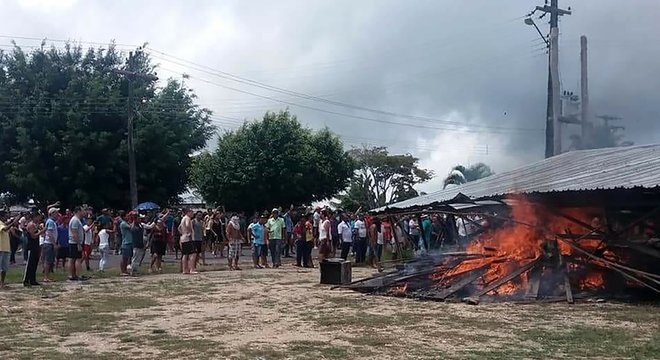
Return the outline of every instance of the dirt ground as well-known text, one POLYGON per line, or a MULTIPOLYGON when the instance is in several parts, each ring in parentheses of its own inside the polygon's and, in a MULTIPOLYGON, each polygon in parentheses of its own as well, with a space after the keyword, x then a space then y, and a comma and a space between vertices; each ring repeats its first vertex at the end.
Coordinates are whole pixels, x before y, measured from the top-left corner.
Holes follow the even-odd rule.
MULTIPOLYGON (((191 277, 178 274, 150 275, 134 278, 93 279, 80 284, 59 282, 43 288, 25 289, 14 286, 10 291, 0 291, 0 359, 113 359, 124 358, 147 359, 177 358, 196 359, 552 359, 660 359, 660 307, 656 305, 634 305, 605 303, 520 305, 503 303, 472 306, 459 303, 422 302, 409 299, 365 295, 345 290, 330 290, 328 286, 319 285, 319 270, 286 266, 278 270, 208 271, 191 277)), ((354 268, 354 279, 370 275, 373 270, 354 268)))

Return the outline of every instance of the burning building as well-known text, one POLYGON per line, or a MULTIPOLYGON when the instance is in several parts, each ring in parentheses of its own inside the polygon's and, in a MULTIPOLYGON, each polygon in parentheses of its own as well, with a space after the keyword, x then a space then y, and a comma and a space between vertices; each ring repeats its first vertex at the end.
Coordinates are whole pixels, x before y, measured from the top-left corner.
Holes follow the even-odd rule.
POLYGON ((512 171, 494 175, 471 183, 425 195, 375 210, 372 215, 388 218, 395 223, 406 217, 419 218, 422 214, 430 215, 443 224, 434 239, 425 239, 437 245, 436 249, 378 276, 353 283, 349 287, 358 291, 433 300, 461 299, 473 303, 488 300, 514 300, 573 301, 586 298, 611 298, 626 299, 660 296, 660 144, 568 152, 512 171))

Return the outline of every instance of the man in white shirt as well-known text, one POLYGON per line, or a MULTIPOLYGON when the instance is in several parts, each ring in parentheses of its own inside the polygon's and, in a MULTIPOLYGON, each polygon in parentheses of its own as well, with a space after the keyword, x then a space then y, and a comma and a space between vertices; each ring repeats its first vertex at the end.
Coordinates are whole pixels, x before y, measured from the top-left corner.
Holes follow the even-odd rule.
POLYGON ((82 222, 83 210, 79 206, 74 209, 74 213, 69 223, 69 250, 68 254, 69 258, 69 266, 70 276, 69 280, 75 281, 79 280, 78 271, 81 265, 82 251, 82 247, 84 240, 84 231, 82 222))
POLYGON ((45 224, 45 229, 42 247, 43 266, 44 276, 43 282, 51 282, 49 275, 52 272, 55 261, 55 248, 58 243, 58 239, 57 222, 59 218, 59 208, 50 208, 48 211, 48 218, 45 224))
POLYGON ((338 228, 338 232, 341 238, 341 255, 340 255, 343 260, 347 260, 348 255, 352 244, 352 229, 348 222, 348 218, 346 215, 342 215, 342 220, 340 224, 339 222, 338 228))
POLYGON ((367 229, 365 221, 363 215, 359 215, 358 219, 355 223, 355 231, 357 232, 357 236, 355 246, 356 257, 355 260, 356 264, 361 264, 366 262, 367 240, 367 229))
POLYGON ((186 209, 184 212, 185 214, 182 219, 178 229, 180 234, 180 245, 182 253, 181 263, 182 267, 182 273, 185 274, 197 273, 194 269, 194 264, 196 260, 195 253, 194 244, 192 241, 192 221, 193 213, 192 209, 186 209))

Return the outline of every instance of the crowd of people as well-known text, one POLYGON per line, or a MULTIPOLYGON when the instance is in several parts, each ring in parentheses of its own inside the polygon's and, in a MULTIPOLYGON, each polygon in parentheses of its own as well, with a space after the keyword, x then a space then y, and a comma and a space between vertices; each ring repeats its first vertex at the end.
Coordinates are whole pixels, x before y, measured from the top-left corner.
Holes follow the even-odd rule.
POLYGON ((174 255, 183 274, 196 274, 200 265, 206 265, 206 256, 227 257, 229 270, 241 270, 239 263, 244 247, 250 247, 253 268, 282 267, 282 258, 295 257, 295 266, 314 268, 313 251, 317 248, 319 262, 337 256, 346 261, 351 255, 355 263, 379 268, 384 249, 388 247, 393 257, 401 256, 405 248, 426 249, 433 246, 431 232, 438 233, 429 217, 407 218, 394 222, 357 213, 310 207, 290 208, 285 211, 277 207, 268 212, 256 213, 249 217, 242 213, 229 214, 222 208, 194 211, 190 209, 154 211, 117 211, 103 209, 97 214, 91 207, 83 206, 62 210, 57 203, 46 207, 45 211, 33 210, 10 218, 8 212, 0 211, 0 270, 2 275, 0 284, 3 288, 9 265, 16 263, 16 255, 20 247, 25 265, 23 286, 38 286, 37 276, 40 262, 44 282, 53 281, 52 274, 59 269, 67 272, 70 281, 85 280, 84 272, 93 270, 90 262, 92 253, 97 253, 99 258, 97 271, 106 271, 111 253, 122 256, 119 266, 121 276, 138 276, 147 252, 151 253, 147 272, 161 272, 164 255, 174 255))

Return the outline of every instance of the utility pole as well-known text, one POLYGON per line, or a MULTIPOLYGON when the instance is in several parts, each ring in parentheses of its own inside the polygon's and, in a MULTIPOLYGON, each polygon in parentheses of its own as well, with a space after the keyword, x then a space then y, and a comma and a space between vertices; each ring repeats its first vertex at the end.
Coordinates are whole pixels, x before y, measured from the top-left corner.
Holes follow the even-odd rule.
POLYGON ((132 103, 132 81, 135 79, 140 79, 150 81, 155 81, 159 78, 151 74, 140 73, 123 70, 113 70, 114 73, 124 76, 127 80, 128 83, 127 130, 128 160, 129 170, 129 180, 131 204, 132 209, 136 208, 138 204, 137 181, 134 141, 134 111, 132 103))
POLYGON ((560 85, 559 76, 558 39, 558 27, 552 27, 550 31, 550 67, 552 91, 552 110, 553 138, 553 155, 557 155, 561 153, 562 149, 561 145, 562 135, 561 126, 559 119, 561 112, 560 85))
POLYGON ((589 125, 590 118, 589 117, 589 107, 588 84, 587 37, 583 35, 580 39, 581 43, 580 59, 581 61, 581 137, 582 147, 585 149, 590 142, 589 125))
POLYGON ((550 45, 549 64, 548 87, 548 92, 546 128, 546 158, 561 153, 561 126, 559 121, 560 113, 560 98, 558 48, 558 39, 559 31, 558 24, 559 16, 571 14, 570 8, 567 10, 560 9, 558 5, 558 0, 551 0, 549 5, 539 6, 535 7, 535 11, 539 11, 550 14, 550 45))

